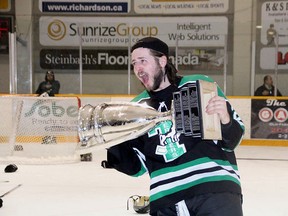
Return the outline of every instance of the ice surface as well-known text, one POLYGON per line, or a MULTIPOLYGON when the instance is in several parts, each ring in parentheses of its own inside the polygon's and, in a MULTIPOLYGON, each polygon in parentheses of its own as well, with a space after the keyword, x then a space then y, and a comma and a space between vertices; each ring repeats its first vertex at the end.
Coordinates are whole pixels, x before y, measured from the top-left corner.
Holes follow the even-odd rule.
MULTIPOLYGON (((114 216, 137 215, 131 206, 130 210, 127 210, 127 199, 132 195, 149 195, 149 180, 148 175, 136 178, 130 177, 120 173, 112 169, 103 169, 100 165, 101 161, 105 158, 105 149, 94 154, 92 162, 83 162, 70 164, 56 165, 18 165, 18 170, 14 173, 5 173, 4 170, 7 164, 0 164, 0 196, 4 193, 19 184, 23 185, 3 198, 3 206, 0 210, 0 216, 114 216)), ((244 198, 243 208, 245 216, 288 216, 287 196, 288 190, 288 148, 282 147, 265 147, 239 146, 236 152, 240 172, 244 198)))

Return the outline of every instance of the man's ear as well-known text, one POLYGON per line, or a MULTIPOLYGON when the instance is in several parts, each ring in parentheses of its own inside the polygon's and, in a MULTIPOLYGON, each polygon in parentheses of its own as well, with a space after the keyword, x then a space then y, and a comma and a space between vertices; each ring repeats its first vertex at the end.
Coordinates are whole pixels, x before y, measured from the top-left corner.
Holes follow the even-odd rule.
POLYGON ((159 63, 162 68, 164 68, 166 66, 167 62, 167 57, 164 55, 159 58, 159 63))

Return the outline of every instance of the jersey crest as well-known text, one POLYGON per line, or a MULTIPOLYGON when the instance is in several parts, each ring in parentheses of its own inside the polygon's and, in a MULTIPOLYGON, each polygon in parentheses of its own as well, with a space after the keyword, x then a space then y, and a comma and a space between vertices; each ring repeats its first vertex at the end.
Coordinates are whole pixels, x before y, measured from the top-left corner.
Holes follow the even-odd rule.
POLYGON ((185 153, 186 153, 186 149, 184 144, 180 144, 179 142, 179 138, 180 134, 176 132, 175 127, 170 119, 166 121, 163 121, 158 124, 148 132, 148 136, 150 137, 155 136, 159 136, 160 141, 160 145, 157 145, 155 154, 158 155, 162 155, 166 163, 174 160, 176 159, 185 153))

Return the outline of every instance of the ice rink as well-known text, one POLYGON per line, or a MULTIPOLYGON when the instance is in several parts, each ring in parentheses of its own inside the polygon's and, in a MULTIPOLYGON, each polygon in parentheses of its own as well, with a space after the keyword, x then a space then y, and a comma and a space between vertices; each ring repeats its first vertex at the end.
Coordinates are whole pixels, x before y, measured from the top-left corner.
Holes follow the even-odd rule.
MULTIPOLYGON (((14 173, 5 173, 4 168, 9 164, 0 164, 0 196, 4 193, 19 184, 23 185, 1 199, 3 199, 3 206, 0 210, 0 216, 112 216, 139 215, 133 211, 131 202, 131 208, 127 211, 127 199, 132 195, 149 195, 149 180, 148 175, 136 178, 130 177, 120 173, 112 169, 104 169, 100 166, 100 162, 105 158, 105 150, 101 150, 94 155, 92 162, 82 162, 70 164, 56 165, 25 165, 17 164, 18 170, 14 173)), ((239 146, 236 152, 240 172, 242 181, 242 186, 244 198, 243 208, 245 216, 288 216, 288 147, 239 146)))

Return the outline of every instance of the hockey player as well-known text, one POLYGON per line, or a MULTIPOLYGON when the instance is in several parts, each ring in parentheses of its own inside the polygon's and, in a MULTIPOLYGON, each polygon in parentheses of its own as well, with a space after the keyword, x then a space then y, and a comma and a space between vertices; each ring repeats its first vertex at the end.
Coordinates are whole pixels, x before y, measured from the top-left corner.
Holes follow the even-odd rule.
MULTIPOLYGON (((234 150, 239 144, 244 133, 244 126, 241 120, 224 95, 219 87, 218 92, 219 96, 212 97, 206 108, 206 115, 218 114, 221 122, 222 140, 203 140, 199 138, 194 138, 177 133, 172 121, 164 121, 158 124, 146 134, 136 138, 111 147, 107 151, 107 165, 130 176, 140 176, 147 172, 150 176, 150 214, 157 216, 193 216, 199 215, 222 216, 242 216, 242 195, 238 170, 234 150)), ((168 59, 169 50, 167 44, 157 38, 149 37, 140 40, 132 47, 131 52, 132 63, 135 74, 146 89, 132 101, 142 103, 146 103, 161 112, 169 110, 171 106, 172 93, 200 79, 212 82, 212 78, 202 75, 179 76, 174 66, 168 59)))

